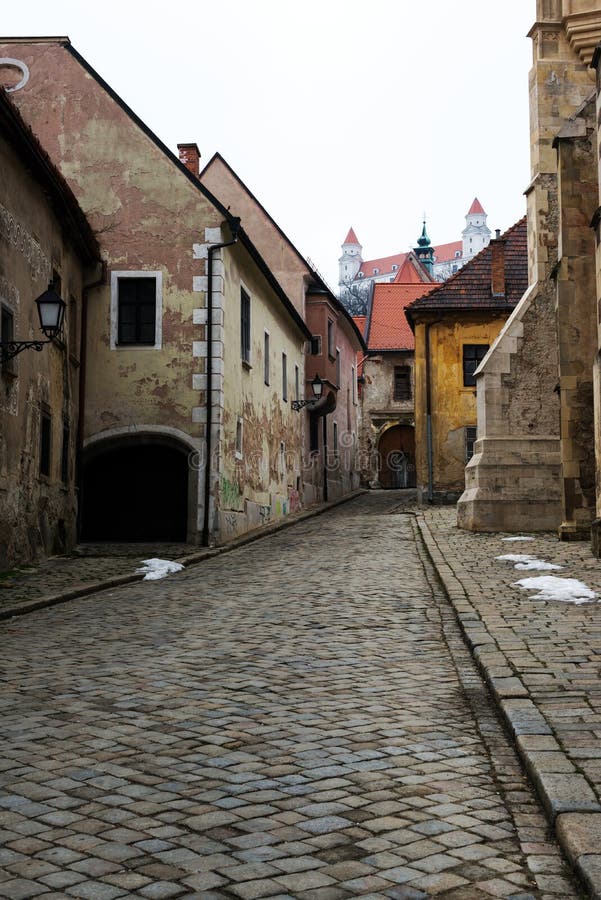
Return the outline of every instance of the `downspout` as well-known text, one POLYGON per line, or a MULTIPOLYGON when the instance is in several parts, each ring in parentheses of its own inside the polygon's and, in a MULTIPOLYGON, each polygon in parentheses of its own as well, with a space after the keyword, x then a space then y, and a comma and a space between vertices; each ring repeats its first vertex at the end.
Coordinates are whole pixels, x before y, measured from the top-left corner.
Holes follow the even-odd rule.
POLYGON ((427 437, 427 454, 428 476, 428 491, 427 498, 430 505, 433 501, 433 447, 432 432, 431 409, 431 374, 430 351, 430 328, 433 323, 427 322, 425 328, 425 352, 426 374, 426 415, 427 437))
POLYGON ((206 448, 205 463, 204 502, 202 540, 202 546, 206 547, 210 545, 210 507, 212 438, 212 374, 213 363, 212 342, 213 320, 213 254, 217 251, 237 243, 240 218, 232 217, 228 222, 232 236, 232 240, 211 245, 208 249, 207 282, 207 317, 206 336, 207 340, 206 371, 207 378, 206 385, 206 425, 205 444, 206 448))
MULTIPOLYGON (((106 279, 106 264, 103 260, 100 264, 100 274, 95 280, 88 283, 84 283, 82 293, 80 332, 80 340, 78 413, 75 466, 75 480, 77 500, 77 518, 76 527, 78 541, 81 537, 83 498, 83 450, 85 426, 86 379, 87 373, 87 329, 88 307, 88 294, 90 290, 103 284, 106 279)), ((68 356, 68 346, 66 350, 68 356)))
POLYGON ((328 470, 327 447, 327 411, 323 416, 323 453, 324 459, 323 482, 323 501, 324 503, 328 501, 328 470))

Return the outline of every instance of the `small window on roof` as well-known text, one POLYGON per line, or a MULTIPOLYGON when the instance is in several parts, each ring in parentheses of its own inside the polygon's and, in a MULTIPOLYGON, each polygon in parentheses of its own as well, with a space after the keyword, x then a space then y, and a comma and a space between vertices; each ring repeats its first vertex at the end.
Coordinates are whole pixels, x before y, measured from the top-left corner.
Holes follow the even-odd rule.
POLYGON ((459 258, 461 255, 461 251, 457 250, 456 252, 455 250, 455 258, 459 258))
POLYGON ((379 274, 379 270, 378 268, 374 268, 373 270, 373 274, 375 275, 379 274))
POLYGON ((363 278, 364 277, 364 273, 363 272, 359 272, 358 275, 359 278, 363 278))
POLYGON ((392 270, 395 271, 398 269, 398 265, 397 264, 393 264, 392 266, 392 270))

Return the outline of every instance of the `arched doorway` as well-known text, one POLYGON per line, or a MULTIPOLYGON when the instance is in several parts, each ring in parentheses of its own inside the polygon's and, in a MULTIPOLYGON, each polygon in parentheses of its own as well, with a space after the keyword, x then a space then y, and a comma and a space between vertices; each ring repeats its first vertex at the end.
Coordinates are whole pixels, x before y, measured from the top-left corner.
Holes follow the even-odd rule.
POLYGON ((174 441, 166 441, 146 436, 102 442, 90 447, 84 458, 81 506, 81 538, 85 541, 115 541, 138 542, 165 541, 181 542, 187 540, 188 506, 188 449, 174 441))
POLYGON ((381 487, 387 489, 415 487, 416 482, 415 461, 415 437, 413 425, 394 425, 385 430, 379 440, 378 446, 380 470, 379 479, 381 487))

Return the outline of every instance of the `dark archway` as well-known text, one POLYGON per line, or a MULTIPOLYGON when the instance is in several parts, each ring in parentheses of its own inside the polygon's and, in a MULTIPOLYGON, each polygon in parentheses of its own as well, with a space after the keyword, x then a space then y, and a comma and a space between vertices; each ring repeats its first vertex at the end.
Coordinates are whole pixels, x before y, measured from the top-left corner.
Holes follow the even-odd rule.
POLYGON ((416 487, 415 457, 415 434, 413 426, 405 425, 394 425, 383 432, 378 443, 380 469, 379 480, 382 488, 392 489, 416 487))
POLYGON ((109 541, 142 542, 163 541, 184 542, 187 538, 188 506, 188 466, 187 449, 172 443, 159 442, 147 437, 141 440, 129 440, 101 443, 90 448, 84 459, 81 506, 81 539, 85 541, 109 541))

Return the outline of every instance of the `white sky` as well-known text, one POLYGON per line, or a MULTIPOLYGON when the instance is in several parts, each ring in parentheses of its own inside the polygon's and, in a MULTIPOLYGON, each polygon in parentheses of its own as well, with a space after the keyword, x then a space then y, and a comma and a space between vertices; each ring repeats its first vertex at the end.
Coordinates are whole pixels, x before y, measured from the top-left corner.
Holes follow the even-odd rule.
POLYGON ((535 19, 535 0, 348 0, 200 0, 178 4, 157 0, 107 0, 94 4, 73 0, 33 0, 3 5, 0 28, 3 35, 68 35, 75 47, 174 152, 178 142, 197 141, 205 162, 219 150, 305 256, 310 258, 333 287, 337 287, 339 247, 352 224, 368 260, 414 247, 426 211, 428 232, 434 244, 458 240, 473 196, 478 196, 489 216, 489 228, 505 230, 526 212, 523 192, 529 181, 528 80, 532 44, 525 36, 535 19))

